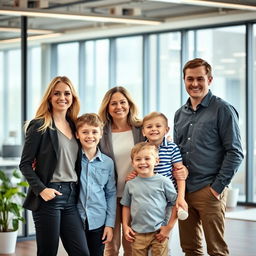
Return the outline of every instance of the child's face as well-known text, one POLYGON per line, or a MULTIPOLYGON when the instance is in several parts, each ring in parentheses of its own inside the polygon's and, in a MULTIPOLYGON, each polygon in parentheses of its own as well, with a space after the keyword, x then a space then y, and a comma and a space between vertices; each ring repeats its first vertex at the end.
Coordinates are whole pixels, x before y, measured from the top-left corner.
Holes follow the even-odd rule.
POLYGON ((153 149, 146 149, 148 148, 144 149, 135 154, 134 155, 132 162, 132 164, 134 168, 137 172, 140 177, 150 177, 154 175, 154 168, 158 163, 159 162, 158 157, 153 149))
POLYGON ((80 141, 84 150, 96 149, 99 142, 102 136, 102 132, 100 127, 97 127, 89 125, 85 123, 80 127, 76 133, 76 136, 80 141))
POLYGON ((169 127, 168 127, 164 118, 160 116, 159 116, 146 121, 143 124, 143 129, 142 131, 144 136, 147 137, 148 141, 153 144, 155 145, 159 145, 161 144, 164 137, 168 132, 169 131, 169 127))

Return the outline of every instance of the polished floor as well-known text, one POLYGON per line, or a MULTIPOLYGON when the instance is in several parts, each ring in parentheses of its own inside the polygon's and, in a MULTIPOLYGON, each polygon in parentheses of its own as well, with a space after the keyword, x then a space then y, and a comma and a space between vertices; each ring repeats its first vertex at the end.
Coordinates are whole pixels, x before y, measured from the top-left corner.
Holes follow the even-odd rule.
MULTIPOLYGON (((226 222, 226 240, 229 246, 230 252, 230 256, 256 256, 256 222, 248 221, 235 220, 227 219, 226 222)), ((36 256, 36 246, 35 241, 25 241, 23 242, 18 242, 17 245, 15 254, 7 255, 10 256, 36 256)), ((178 239, 175 229, 172 238, 172 245, 178 248, 174 248, 172 256, 182 256, 183 254, 178 247, 179 247, 178 241, 175 241, 178 239)), ((67 256, 67 254, 64 250, 62 245, 60 244, 58 256, 67 256)), ((0 256, 8 256, 5 254, 0 254, 0 256)))

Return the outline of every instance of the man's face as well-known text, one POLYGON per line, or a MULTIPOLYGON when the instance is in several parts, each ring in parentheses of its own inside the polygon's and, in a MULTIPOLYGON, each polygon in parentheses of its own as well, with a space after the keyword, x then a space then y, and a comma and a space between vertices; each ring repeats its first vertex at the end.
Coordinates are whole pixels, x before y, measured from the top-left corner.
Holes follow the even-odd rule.
POLYGON ((185 74, 184 81, 186 89, 192 100, 196 101, 196 102, 200 103, 202 100, 207 94, 209 90, 209 85, 210 85, 212 81, 212 77, 210 75, 210 77, 206 74, 206 70, 204 66, 202 66, 195 68, 191 69, 191 68, 186 69, 185 74))

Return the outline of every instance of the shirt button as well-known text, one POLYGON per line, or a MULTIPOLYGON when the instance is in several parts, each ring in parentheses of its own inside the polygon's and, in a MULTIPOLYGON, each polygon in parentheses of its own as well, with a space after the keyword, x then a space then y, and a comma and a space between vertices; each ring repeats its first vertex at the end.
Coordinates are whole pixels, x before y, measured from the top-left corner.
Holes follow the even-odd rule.
POLYGON ((192 139, 190 138, 189 136, 188 140, 192 139))
POLYGON ((186 152, 186 154, 189 154, 189 152, 186 152))
POLYGON ((194 124, 190 123, 190 127, 191 126, 194 124))

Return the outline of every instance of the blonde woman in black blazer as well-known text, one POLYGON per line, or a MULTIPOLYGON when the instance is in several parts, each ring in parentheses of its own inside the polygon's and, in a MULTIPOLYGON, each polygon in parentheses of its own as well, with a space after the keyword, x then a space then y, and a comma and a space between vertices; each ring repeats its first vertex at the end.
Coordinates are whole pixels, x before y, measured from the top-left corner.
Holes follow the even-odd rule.
POLYGON ((105 124, 102 137, 100 143, 100 148, 102 152, 113 159, 115 166, 117 185, 117 206, 115 227, 113 234, 113 238, 111 242, 105 245, 104 256, 118 256, 121 243, 122 243, 124 251, 124 255, 128 256, 132 256, 131 246, 121 233, 122 209, 120 202, 126 177, 132 170, 130 158, 130 152, 132 147, 137 143, 145 140, 141 131, 141 122, 138 117, 138 110, 136 105, 127 90, 124 87, 119 86, 111 88, 109 91, 107 91, 102 101, 99 111, 99 115, 105 124), (117 136, 120 136, 125 139, 119 141, 117 136))
POLYGON ((30 185, 23 207, 32 211, 36 231, 37 251, 37 255, 42 256, 53 256, 57 255, 59 240, 59 236, 69 256, 85 256, 89 255, 86 238, 83 230, 83 226, 76 206, 78 194, 79 168, 75 167, 78 154, 78 145, 74 135, 75 131, 74 124, 80 109, 80 105, 78 97, 70 80, 64 76, 58 76, 51 81, 44 95, 40 105, 33 120, 29 122, 26 131, 26 136, 20 164, 20 169, 30 185))

